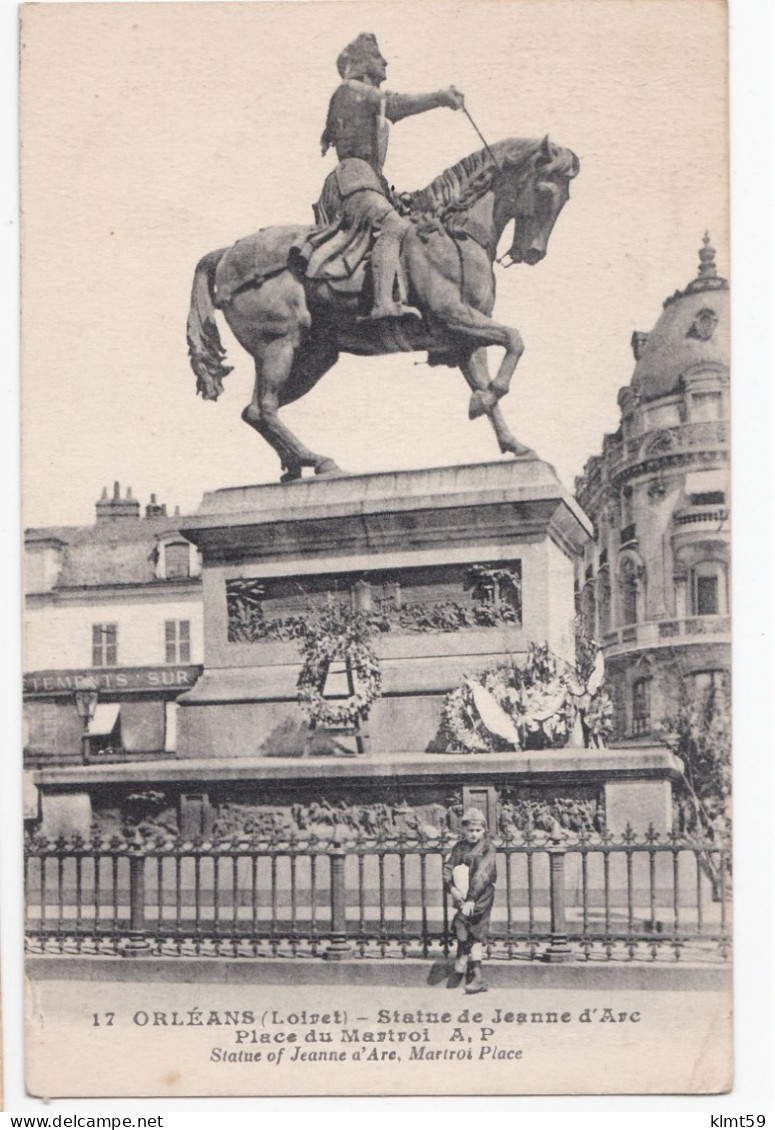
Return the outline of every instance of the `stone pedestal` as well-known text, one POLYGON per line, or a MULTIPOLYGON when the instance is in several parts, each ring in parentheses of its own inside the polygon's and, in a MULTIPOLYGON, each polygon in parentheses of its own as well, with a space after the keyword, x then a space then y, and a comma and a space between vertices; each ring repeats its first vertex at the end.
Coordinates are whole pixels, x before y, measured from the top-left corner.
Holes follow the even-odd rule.
MULTIPOLYGON (((194 793, 207 811, 237 797, 252 803, 280 807, 309 798, 324 798, 334 804, 343 796, 359 803, 389 802, 393 795, 417 804, 419 799, 443 803, 447 795, 458 789, 466 805, 492 806, 491 832, 497 832, 497 794, 506 788, 524 796, 528 790, 541 790, 547 797, 562 796, 582 784, 605 801, 608 830, 618 834, 630 823, 641 838, 652 824, 660 835, 670 830, 669 788, 681 773, 681 762, 663 746, 595 750, 571 748, 474 755, 405 752, 351 759, 325 758, 238 758, 189 759, 40 770, 34 776, 41 793, 45 834, 87 832, 92 816, 88 790, 98 788, 117 805, 122 796, 142 788, 160 790, 179 803, 181 822, 194 793)), ((211 817, 204 814, 202 826, 186 827, 186 834, 209 834, 211 817)))
POLYGON ((425 750, 436 734, 443 696, 464 678, 510 654, 525 652, 529 642, 547 642, 556 655, 573 660, 573 561, 590 536, 590 523, 548 465, 538 459, 233 488, 209 493, 183 533, 202 551, 205 622, 204 673, 193 690, 179 698, 178 755, 187 758, 257 758, 268 739, 305 722, 295 698, 301 656, 296 642, 239 638, 230 617, 227 591, 267 592, 267 605, 301 615, 328 595, 347 600, 358 584, 374 591, 375 599, 395 590, 429 596, 425 604, 470 600, 464 578, 478 565, 509 567, 521 579, 521 606, 513 620, 486 627, 420 632, 399 628, 378 636, 373 644, 381 663, 383 694, 369 717, 371 755, 425 750))
POLYGON ((669 830, 671 786, 681 767, 669 750, 649 747, 595 750, 573 748, 475 755, 432 753, 445 695, 464 678, 543 641, 559 656, 573 662, 573 563, 590 536, 589 522, 546 463, 530 460, 227 489, 210 493, 183 532, 202 552, 205 631, 204 672, 194 687, 180 698, 176 760, 43 770, 37 774, 46 834, 88 833, 93 813, 120 809, 134 790, 151 787, 164 793, 168 821, 177 818, 183 836, 206 835, 251 810, 292 830, 293 820, 314 820, 336 809, 389 808, 397 834, 415 823, 455 831, 461 807, 480 806, 494 835, 508 828, 518 805, 545 801, 599 829, 604 811, 608 830, 619 836, 629 824, 640 837, 652 826, 661 834, 669 830), (400 612, 372 642, 381 664, 382 694, 369 712, 369 751, 354 757, 307 756, 308 719, 298 705, 296 683, 302 659, 292 620, 312 615, 330 598, 382 610, 387 597, 400 612), (470 594, 483 569, 487 582, 483 596, 470 594))

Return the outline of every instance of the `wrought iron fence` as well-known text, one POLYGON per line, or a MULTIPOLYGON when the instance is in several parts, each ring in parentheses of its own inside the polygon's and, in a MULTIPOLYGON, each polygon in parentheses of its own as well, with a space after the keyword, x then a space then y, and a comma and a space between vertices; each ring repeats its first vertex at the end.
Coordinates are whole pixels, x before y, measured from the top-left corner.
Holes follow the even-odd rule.
MULTIPOLYGON (((222 840, 65 838, 29 840, 25 855, 27 951, 83 954, 322 957, 447 957, 450 951, 452 910, 444 890, 442 864, 456 838, 449 832, 424 840, 407 835, 374 837, 337 828, 330 837, 237 836, 222 840)), ((496 841, 498 875, 487 956, 497 959, 588 960, 726 960, 730 947, 730 853, 726 843, 695 842, 677 834, 635 836, 629 828, 623 835, 519 833, 496 841)))

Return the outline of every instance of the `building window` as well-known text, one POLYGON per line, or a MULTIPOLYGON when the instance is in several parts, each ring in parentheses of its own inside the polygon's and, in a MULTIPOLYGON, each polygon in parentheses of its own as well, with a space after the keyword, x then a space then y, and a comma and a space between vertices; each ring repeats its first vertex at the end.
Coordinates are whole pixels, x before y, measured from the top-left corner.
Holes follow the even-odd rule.
POLYGON ((102 623, 92 625, 92 665, 96 667, 111 667, 117 665, 117 623, 102 623))
POLYGON ((177 749, 177 716, 178 706, 175 701, 167 701, 165 704, 165 721, 164 748, 165 752, 175 752, 177 749))
POLYGON ((610 621, 611 589, 609 573, 606 568, 599 574, 598 581, 598 613, 600 629, 600 633, 604 635, 610 631, 610 621))
POLYGON ((723 413, 722 392, 710 391, 708 392, 697 392, 692 395, 692 419, 696 421, 718 420, 722 418, 723 413))
POLYGON ((164 545, 164 575, 166 579, 188 578, 190 574, 190 565, 189 544, 185 542, 174 542, 164 545))
POLYGON ((616 738, 624 738, 626 735, 626 706, 625 697, 621 685, 615 681, 611 685, 611 696, 613 704, 614 730, 614 734, 616 738))
POLYGON ((623 608, 623 620, 625 625, 635 624, 637 621, 637 591, 634 581, 628 579, 625 584, 623 608))
POLYGON ((695 672, 691 677, 693 682, 695 691, 702 694, 708 694, 724 688, 727 684, 728 680, 728 672, 722 669, 711 669, 695 672))
POLYGON ((635 737, 650 734, 650 679, 643 678, 635 681, 632 690, 632 733, 635 737))
POLYGON ((165 659, 167 663, 189 663, 191 654, 190 643, 190 620, 167 620, 165 624, 165 659))
POLYGON ((726 584, 726 575, 724 567, 721 563, 711 562, 703 562, 694 567, 692 579, 692 614, 697 617, 722 615, 726 613, 727 607, 726 584))
POLYGON ((55 753, 62 745, 62 706, 57 702, 42 702, 24 703, 24 712, 28 730, 26 739, 24 743, 26 749, 35 752, 55 753))
POLYGON ((638 570, 632 560, 625 559, 621 568, 622 614, 622 624, 629 625, 637 623, 638 617, 638 570))
POLYGON ((593 585, 590 583, 584 586, 581 596, 581 606, 582 628, 584 635, 590 639, 594 638, 596 633, 596 610, 595 597, 593 585))
POLYGON ((718 578, 714 576, 698 576, 696 580, 696 607, 698 616, 718 615, 718 578))

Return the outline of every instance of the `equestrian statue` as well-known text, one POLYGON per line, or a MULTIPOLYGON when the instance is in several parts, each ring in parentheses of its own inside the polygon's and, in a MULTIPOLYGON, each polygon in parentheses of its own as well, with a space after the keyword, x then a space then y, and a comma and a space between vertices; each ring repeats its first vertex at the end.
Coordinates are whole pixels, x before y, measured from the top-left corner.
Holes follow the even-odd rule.
POLYGON ((241 415, 279 454, 283 482, 300 478, 306 466, 323 475, 340 472, 332 458, 310 450, 279 420, 279 409, 306 394, 345 352, 363 356, 427 350, 429 364, 459 367, 471 389, 469 417, 488 416, 502 452, 525 458, 534 454, 512 436, 498 405, 507 391, 524 346, 518 331, 491 318, 495 297, 494 265, 501 234, 513 219, 512 245, 499 262, 535 264, 545 256, 552 228, 569 195, 569 182, 580 171, 576 154, 549 141, 514 137, 482 148, 443 172, 423 190, 397 195, 383 176, 390 122, 439 107, 466 111, 463 95, 454 87, 423 95, 383 93, 387 65, 372 34, 362 34, 342 51, 336 63, 342 81, 332 97, 321 142, 323 154, 333 145, 339 160, 314 207, 315 224, 269 227, 201 258, 195 273, 187 331, 190 361, 203 399, 217 400, 229 371, 214 314, 220 309, 237 340, 254 358, 256 375, 253 396, 241 415), (505 351, 495 378, 488 374, 486 346, 501 346, 505 351))

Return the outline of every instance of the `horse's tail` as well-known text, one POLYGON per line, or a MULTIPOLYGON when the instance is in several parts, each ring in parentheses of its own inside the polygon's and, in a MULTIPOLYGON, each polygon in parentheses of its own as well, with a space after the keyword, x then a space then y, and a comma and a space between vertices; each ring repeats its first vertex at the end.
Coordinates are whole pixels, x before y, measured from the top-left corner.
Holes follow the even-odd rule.
POLYGON ((205 400, 216 400, 223 390, 222 379, 232 371, 232 367, 223 364, 226 352, 222 344, 215 316, 215 307, 213 301, 213 288, 216 268, 226 249, 220 249, 204 256, 196 266, 187 325, 187 339, 191 366, 197 378, 197 391, 205 400))

